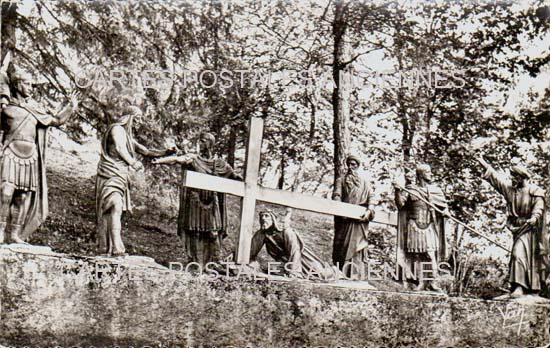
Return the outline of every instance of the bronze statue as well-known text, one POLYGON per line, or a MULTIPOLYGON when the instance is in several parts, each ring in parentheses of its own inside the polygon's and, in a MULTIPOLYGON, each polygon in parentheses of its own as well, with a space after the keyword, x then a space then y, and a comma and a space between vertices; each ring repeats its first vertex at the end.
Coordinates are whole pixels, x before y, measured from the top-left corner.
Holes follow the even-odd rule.
MULTIPOLYGON (((222 240, 227 236, 227 214, 225 200, 225 194, 209 191, 181 187, 180 194, 180 201, 178 221, 178 235, 183 241, 189 262, 197 262, 204 268, 208 262, 219 262, 222 240)), ((158 159, 153 161, 154 164, 181 164, 183 170, 193 170, 201 173, 242 180, 241 176, 235 173, 232 167, 224 160, 214 155, 215 137, 209 133, 202 133, 199 138, 199 154, 189 154, 158 159)))
POLYGON ((517 298, 530 293, 538 293, 541 289, 542 255, 547 254, 547 250, 540 250, 547 244, 542 242, 546 229, 545 222, 545 193, 541 188, 530 182, 531 174, 526 168, 516 165, 511 167, 511 180, 506 179, 498 173, 484 160, 483 156, 478 156, 478 161, 486 171, 483 176, 506 200, 508 215, 506 227, 512 233, 513 239, 509 269, 509 281, 511 285, 511 292, 510 297, 517 298))
POLYGON ((349 155, 346 159, 346 163, 348 170, 344 177, 336 181, 332 199, 352 204, 361 205, 366 208, 366 212, 362 220, 356 220, 340 217, 335 217, 335 231, 333 247, 333 263, 338 266, 346 276, 352 279, 360 279, 365 277, 366 266, 368 263, 368 233, 369 223, 374 217, 374 191, 369 183, 358 172, 361 162, 357 156, 349 155))
POLYGON ((10 242, 23 243, 42 223, 48 215, 48 205, 46 171, 46 160, 47 132, 50 126, 60 126, 66 122, 78 106, 78 93, 73 92, 70 96, 70 101, 55 117, 32 98, 32 80, 30 75, 16 68, 8 80, 7 75, 3 74, 0 83, 2 143, 0 166, 1 173, 0 202, 0 243, 10 242), (10 234, 10 239, 5 235, 7 230, 10 234))
POLYGON ((323 261, 318 258, 305 244, 299 234, 290 227, 290 219, 291 209, 287 209, 284 226, 280 226, 274 213, 270 210, 260 212, 259 216, 260 220, 260 229, 254 235, 251 246, 251 255, 250 259, 253 266, 256 261, 257 256, 265 244, 267 253, 277 262, 281 264, 275 264, 274 270, 281 274, 289 274, 295 277, 310 279, 323 279, 332 278, 339 273, 334 272, 331 267, 326 267, 323 261))
POLYGON ((437 283, 439 267, 439 263, 447 260, 447 252, 445 222, 445 215, 448 211, 447 202, 442 190, 436 185, 432 183, 432 175, 431 168, 427 165, 418 165, 415 172, 409 172, 406 177, 408 183, 404 188, 395 182, 395 199, 398 210, 398 224, 397 261, 398 269, 408 283, 419 282, 414 290, 426 290, 441 291, 437 283), (434 208, 446 213, 444 214, 437 212, 434 208), (430 265, 430 269, 426 270, 424 266, 430 265))
POLYGON ((121 235, 121 219, 123 211, 132 211, 129 186, 129 180, 130 168, 138 171, 143 169, 143 165, 136 157, 136 152, 145 156, 154 157, 166 156, 174 150, 149 150, 134 139, 132 131, 133 118, 142 114, 138 106, 128 105, 120 117, 107 128, 102 140, 102 150, 97 172, 96 187, 97 237, 100 251, 110 256, 122 256, 126 254, 121 235))

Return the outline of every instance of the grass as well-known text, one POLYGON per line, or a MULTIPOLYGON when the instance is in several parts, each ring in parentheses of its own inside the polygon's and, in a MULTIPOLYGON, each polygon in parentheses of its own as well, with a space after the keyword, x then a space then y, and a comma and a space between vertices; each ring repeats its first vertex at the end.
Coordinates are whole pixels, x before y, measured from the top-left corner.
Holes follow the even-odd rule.
MULTIPOLYGON (((55 251, 63 253, 91 256, 99 254, 95 240, 95 171, 97 160, 84 160, 82 154, 53 148, 50 154, 48 174, 50 214, 47 220, 31 238, 29 242, 36 245, 47 245, 55 251)), ((166 266, 171 262, 185 263, 183 245, 176 233, 176 226, 178 206, 178 170, 169 171, 156 167, 147 174, 136 175, 131 193, 134 205, 133 212, 123 214, 123 240, 129 254, 151 257, 158 263, 166 266)), ((333 217, 304 211, 293 211, 292 228, 298 232, 308 247, 329 264, 332 258, 333 217)), ((373 261, 384 262, 393 265, 395 257, 395 231, 377 226, 371 226, 369 233, 369 256, 373 261)), ((228 196, 228 236, 223 243, 223 256, 230 255, 235 249, 238 236, 240 204, 240 200, 235 197, 228 196)), ((392 280, 370 282, 381 290, 401 290, 401 285, 392 280)), ((267 208, 273 210, 282 221, 285 211, 284 207, 259 203, 256 208, 256 213, 267 208)), ((482 297, 490 297, 494 289, 487 289, 491 284, 483 283, 484 294, 476 294, 482 297)), ((267 262, 270 258, 263 249, 259 257, 260 262, 267 262)), ((256 218, 254 230, 259 228, 256 218)), ((471 285, 475 290, 475 278, 471 285)))
MULTIPOLYGON (((50 246, 56 252, 89 256, 98 255, 95 239, 95 165, 92 160, 86 162, 80 158, 77 151, 67 151, 54 147, 50 152, 48 164, 48 179, 50 214, 47 220, 29 239, 30 244, 50 246)), ((151 257, 161 264, 166 266, 171 262, 184 262, 183 245, 176 233, 176 226, 178 206, 177 195, 178 191, 177 178, 169 184, 152 184, 151 181, 158 183, 149 171, 149 175, 137 175, 131 192, 134 208, 132 213, 125 213, 123 217, 123 240, 129 254, 151 257)), ((304 211, 293 211, 292 227, 299 232, 308 247, 326 262, 331 262, 333 233, 333 217, 304 211)), ((235 248, 238 236, 240 205, 240 199, 228 195, 228 236, 223 243, 223 256, 230 255, 235 248)), ((285 211, 284 207, 260 203, 256 206, 256 213, 265 209, 272 209, 282 222, 285 211)), ((372 234, 373 243, 372 248, 374 257, 383 250, 378 250, 376 245, 382 233, 376 229, 372 234)), ((259 258, 260 262, 267 262, 269 258, 264 249, 259 258)), ((166 175, 165 171, 154 169, 162 175, 166 175)), ((254 230, 260 228, 256 220, 254 230)))

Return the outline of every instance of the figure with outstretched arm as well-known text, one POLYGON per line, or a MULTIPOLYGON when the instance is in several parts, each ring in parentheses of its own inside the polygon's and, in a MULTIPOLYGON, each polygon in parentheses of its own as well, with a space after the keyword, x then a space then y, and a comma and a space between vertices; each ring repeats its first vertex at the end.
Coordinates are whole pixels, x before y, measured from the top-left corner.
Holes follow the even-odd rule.
POLYGON ((162 156, 172 153, 174 150, 151 150, 137 142, 133 137, 132 128, 133 119, 142 113, 138 107, 130 105, 122 113, 108 128, 102 138, 102 150, 97 172, 96 189, 97 239, 100 253, 110 256, 121 256, 126 255, 125 249, 122 239, 122 231, 121 218, 124 211, 132 211, 130 196, 129 181, 130 170, 138 171, 143 169, 143 165, 136 156, 136 152, 149 157, 162 156))
POLYGON ((506 200, 508 214, 506 228, 512 233, 513 239, 509 269, 509 281, 511 285, 511 298, 521 297, 529 293, 537 293, 541 290, 542 254, 547 251, 540 249, 540 243, 546 230, 544 218, 545 212, 545 192, 540 188, 531 182, 532 175, 525 167, 518 165, 511 166, 511 181, 499 173, 480 155, 477 159, 479 163, 485 170, 483 176, 506 200))
POLYGON ((1 176, 0 195, 0 244, 6 242, 23 243, 42 223, 48 215, 48 205, 46 171, 47 130, 53 126, 57 127, 66 123, 75 112, 78 106, 79 92, 71 93, 68 103, 57 113, 52 113, 46 109, 32 98, 32 78, 28 73, 16 68, 10 77, 2 71, 0 75, 1 135, 2 140, 0 167, 1 176), (9 238, 5 232, 9 232, 9 238))
MULTIPOLYGON (((216 192, 187 188, 182 186, 180 190, 180 202, 178 218, 178 234, 184 243, 186 256, 189 262, 196 262, 204 268, 208 262, 219 262, 222 243, 227 234, 227 215, 225 194, 216 192)), ((233 168, 224 160, 214 154, 215 137, 209 133, 202 133, 199 138, 199 154, 189 154, 178 156, 172 156, 153 160, 152 164, 179 164, 182 168, 182 175, 184 170, 191 170, 206 174, 233 179, 242 180, 241 176, 234 172, 233 168)))

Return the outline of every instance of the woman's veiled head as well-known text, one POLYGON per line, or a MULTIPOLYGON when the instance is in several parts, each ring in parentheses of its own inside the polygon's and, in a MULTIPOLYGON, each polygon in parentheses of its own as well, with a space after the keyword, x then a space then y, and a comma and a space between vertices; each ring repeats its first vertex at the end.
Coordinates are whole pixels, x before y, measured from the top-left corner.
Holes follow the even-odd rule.
POLYGON ((139 117, 143 114, 140 108, 134 105, 130 105, 125 108, 122 114, 117 121, 117 122, 122 124, 131 126, 132 123, 135 117, 139 117))

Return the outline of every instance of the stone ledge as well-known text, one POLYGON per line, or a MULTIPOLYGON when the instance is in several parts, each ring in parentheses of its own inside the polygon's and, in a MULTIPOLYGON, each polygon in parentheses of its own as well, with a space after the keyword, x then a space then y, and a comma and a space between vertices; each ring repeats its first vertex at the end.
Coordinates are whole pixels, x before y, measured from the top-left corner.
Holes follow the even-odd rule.
POLYGON ((132 257, 118 259, 100 258, 84 258, 54 253, 48 248, 9 245, 0 247, 0 345, 43 347, 47 346, 114 347, 162 346, 195 347, 302 347, 306 346, 343 347, 538 347, 550 343, 550 306, 413 294, 343 288, 337 285, 297 282, 239 280, 222 278, 212 280, 205 276, 193 277, 186 273, 171 271, 148 258, 132 257), (89 275, 99 268, 97 280, 89 275))

